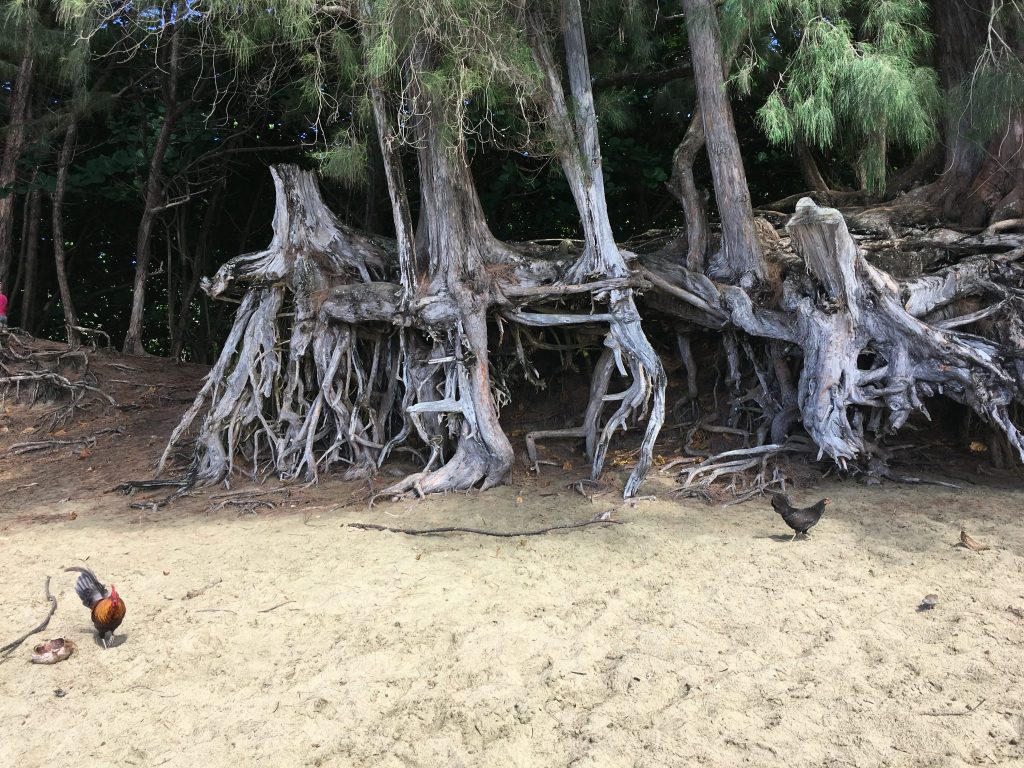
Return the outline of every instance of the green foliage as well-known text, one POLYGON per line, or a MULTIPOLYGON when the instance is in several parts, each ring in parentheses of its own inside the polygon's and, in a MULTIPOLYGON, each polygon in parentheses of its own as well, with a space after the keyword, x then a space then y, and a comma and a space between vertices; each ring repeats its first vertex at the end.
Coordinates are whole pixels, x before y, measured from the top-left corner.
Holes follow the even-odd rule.
POLYGON ((1014 109, 1021 109, 1024 104, 1024 62, 1015 57, 1000 57, 982 61, 969 80, 954 91, 952 105, 957 112, 970 111, 972 118, 972 123, 976 132, 975 138, 982 143, 1005 125, 1006 117, 1014 109))
POLYGON ((615 131, 625 131, 633 125, 635 116, 631 94, 622 89, 610 89, 605 91, 599 92, 595 95, 595 108, 601 125, 615 131))
MULTIPOLYGON (((161 171, 166 187, 153 238, 154 270, 146 319, 153 350, 167 351, 166 308, 182 306, 185 267, 209 237, 199 273, 209 275, 224 259, 267 244, 273 199, 266 166, 274 162, 310 162, 321 169, 330 206, 355 227, 388 227, 387 204, 369 95, 371 86, 382 94, 393 127, 411 155, 422 119, 440 120, 451 145, 464 145, 491 228, 503 239, 577 237, 579 214, 557 163, 555 139, 543 123, 547 83, 536 66, 529 36, 538 20, 558 57, 561 0, 384 0, 175 0, 137 4, 106 0, 0 0, 0 77, 11 79, 26 51, 35 56, 38 74, 32 95, 33 122, 12 190, 20 211, 27 188, 52 190, 62 129, 73 115, 80 129, 65 205, 72 281, 82 318, 117 335, 131 289, 136 229, 152 150, 164 116, 169 44, 174 35, 182 47, 181 108, 161 171), (204 235, 204 215, 219 211, 204 235)), ((813 146, 834 181, 880 188, 894 157, 907 158, 934 141, 944 108, 970 113, 980 141, 1005 124, 1006 114, 1024 102, 1024 64, 1004 42, 1021 40, 1020 0, 998 3, 989 43, 967 81, 944 105, 929 56, 932 44, 926 0, 719 0, 724 44, 741 46, 731 76, 733 109, 753 199, 759 204, 796 190, 800 182, 791 147, 796 141, 813 146)), ((696 99, 693 79, 687 76, 595 89, 607 202, 618 237, 679 224, 680 208, 666 192, 672 154, 692 116, 696 99)), ((679 69, 689 57, 686 24, 663 18, 680 4, 648 0, 581 0, 592 77, 679 69)), ((223 318, 197 297, 188 328, 208 341, 194 347, 197 360, 209 358, 223 318)), ((404 164, 414 218, 419 204, 415 162, 404 164)), ((706 156, 695 167, 699 187, 711 186, 706 156)), ((58 311, 52 332, 62 332, 58 311)))
POLYGON ((542 81, 525 38, 522 11, 507 0, 428 0, 411 6, 399 0, 372 0, 369 18, 362 20, 365 80, 386 86, 397 95, 407 111, 397 122, 401 137, 413 140, 407 133, 413 122, 407 118, 413 96, 420 94, 420 110, 430 103, 432 119, 443 121, 445 134, 453 145, 470 137, 486 138, 504 147, 522 146, 530 134, 531 106, 542 81))
POLYGON ((774 83, 757 116, 763 130, 772 142, 787 145, 799 140, 823 150, 844 146, 855 158, 864 186, 874 190, 884 189, 887 147, 895 144, 918 152, 936 141, 941 99, 937 75, 928 63, 932 39, 927 27, 929 6, 922 0, 726 0, 722 9, 724 37, 728 40, 745 39, 748 45, 731 82, 743 93, 750 93, 759 71, 775 70, 774 83))
POLYGON ((633 65, 649 63, 655 54, 656 44, 651 3, 640 0, 582 0, 582 8, 587 24, 587 40, 600 41, 602 55, 625 58, 633 65))
POLYGON ((325 151, 314 153, 313 157, 319 162, 321 173, 326 177, 342 183, 351 188, 365 187, 367 180, 368 157, 366 145, 358 141, 351 131, 342 131, 325 151))
POLYGON ((975 132, 974 139, 983 143, 1005 126, 1006 116, 1024 105, 1024 60, 1020 57, 1019 47, 1024 38, 1024 6, 1017 0, 992 5, 993 14, 990 19, 987 40, 974 69, 966 80, 953 90, 950 108, 955 115, 967 114, 975 132))

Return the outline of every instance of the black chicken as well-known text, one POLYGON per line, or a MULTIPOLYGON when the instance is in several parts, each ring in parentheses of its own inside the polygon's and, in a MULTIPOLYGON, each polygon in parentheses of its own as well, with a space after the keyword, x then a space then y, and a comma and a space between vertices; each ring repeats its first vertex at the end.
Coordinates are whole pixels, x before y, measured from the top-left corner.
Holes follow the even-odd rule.
POLYGON ((793 507, 788 497, 784 494, 772 493, 772 505, 775 511, 782 517, 784 521, 794 532, 793 541, 799 533, 809 537, 809 530, 818 523, 824 511, 826 505, 830 503, 830 499, 825 498, 810 507, 804 508, 797 508, 793 507))

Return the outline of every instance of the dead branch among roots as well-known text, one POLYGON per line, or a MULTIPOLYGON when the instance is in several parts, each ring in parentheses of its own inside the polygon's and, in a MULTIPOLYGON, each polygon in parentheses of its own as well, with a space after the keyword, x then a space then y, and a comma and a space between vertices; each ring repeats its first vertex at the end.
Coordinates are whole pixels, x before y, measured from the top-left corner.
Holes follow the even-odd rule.
POLYGON ((12 444, 8 449, 8 453, 21 454, 52 449, 66 446, 91 448, 95 446, 98 437, 108 434, 123 434, 124 427, 102 429, 92 434, 66 440, 55 440, 29 441, 12 444))
POLYGON ((731 501, 726 502, 726 506, 742 503, 764 493, 775 486, 786 490, 787 474, 776 464, 768 462, 783 455, 796 453, 813 454, 816 448, 803 441, 794 439, 784 444, 773 444, 730 450, 708 457, 697 464, 681 471, 678 476, 682 484, 671 493, 704 498, 708 501, 712 500, 711 487, 722 478, 730 479, 726 489, 733 497, 731 501), (748 475, 753 470, 753 476, 748 475))
POLYGON ((241 491, 228 494, 213 495, 215 502, 207 508, 206 513, 213 513, 230 506, 241 507, 244 514, 254 514, 258 508, 265 508, 272 509, 287 502, 291 495, 291 490, 287 488, 260 491, 241 491), (272 501, 262 497, 281 494, 281 499, 277 501, 272 501))
POLYGON ((46 598, 50 605, 47 614, 41 622, 35 627, 13 641, 1 647, 0 648, 0 655, 3 655, 5 659, 19 646, 29 637, 46 629, 51 618, 57 609, 57 601, 50 591, 50 583, 51 577, 47 576, 44 585, 44 590, 46 598))
POLYGON ((195 471, 194 467, 181 480, 155 480, 125 481, 107 492, 119 491, 129 496, 137 491, 147 491, 162 488, 175 488, 172 492, 165 497, 154 501, 134 502, 129 505, 132 509, 145 509, 156 510, 183 496, 188 495, 197 484, 195 471))

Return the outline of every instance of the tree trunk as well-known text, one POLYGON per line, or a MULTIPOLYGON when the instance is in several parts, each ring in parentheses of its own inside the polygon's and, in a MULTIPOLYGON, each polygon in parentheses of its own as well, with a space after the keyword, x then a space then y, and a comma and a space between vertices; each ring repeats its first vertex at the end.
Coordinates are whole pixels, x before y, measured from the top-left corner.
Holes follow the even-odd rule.
POLYGON ((698 102, 691 116, 690 122, 684 137, 673 153, 672 162, 672 175, 667 187, 683 208, 687 248, 686 265, 689 270, 703 273, 708 241, 706 212, 703 197, 695 182, 693 168, 697 155, 705 144, 705 138, 702 112, 698 102))
POLYGON ((28 209, 28 229, 23 235, 26 239, 23 262, 20 267, 20 276, 22 283, 22 293, 20 307, 20 326, 28 333, 34 333, 36 313, 35 299, 38 268, 38 260, 40 236, 39 232, 42 197, 42 189, 34 188, 28 194, 26 205, 28 209))
POLYGON ((137 232, 135 253, 136 263, 129 325, 123 348, 126 354, 146 354, 142 336, 145 303, 146 283, 148 278, 152 231, 158 214, 158 208, 164 196, 163 173, 163 163, 179 108, 177 101, 178 76, 180 60, 180 25, 175 24, 171 33, 170 52, 167 63, 167 84, 164 96, 164 117, 150 159, 146 184, 144 190, 142 215, 137 232))
POLYGON ((401 160, 398 150, 398 138, 395 134, 382 91, 377 84, 371 84, 371 102, 393 217, 400 272, 400 280, 407 297, 411 298, 417 289, 416 271, 424 266, 417 263, 416 243, 401 160))
POLYGON ((74 116, 66 131, 58 159, 57 171, 54 191, 52 197, 52 222, 54 259, 68 342, 71 346, 80 343, 77 329, 78 323, 67 273, 67 264, 63 226, 64 222, 64 201, 67 185, 68 172, 74 154, 77 138, 78 119, 74 116))
POLYGON ((428 282, 421 291, 435 304, 445 334, 436 333, 450 362, 446 362, 444 396, 439 400, 427 399, 408 407, 413 415, 446 413, 458 416, 456 450, 446 464, 437 470, 416 474, 390 487, 387 492, 400 493, 412 490, 419 494, 471 488, 479 484, 484 490, 501 482, 513 463, 513 449, 500 425, 491 389, 487 335, 487 317, 492 284, 485 265, 502 260, 506 251, 487 228, 462 144, 450 148, 445 140, 444 108, 435 101, 424 104, 417 124, 421 195, 428 248, 428 282))
POLYGON ((381 448, 383 435, 374 434, 365 413, 374 410, 381 380, 391 375, 383 345, 371 345, 368 362, 363 337, 341 322, 329 325, 324 306, 330 303, 329 289, 336 282, 355 278, 360 297, 368 303, 374 296, 371 272, 383 268, 383 252, 373 242, 345 228, 324 205, 312 173, 288 165, 272 168, 277 195, 274 217, 274 238, 266 250, 236 257, 221 267, 212 279, 202 281, 205 292, 215 298, 240 287, 246 291, 227 339, 196 400, 174 432, 158 468, 162 470, 173 448, 205 408, 207 413, 198 431, 192 475, 196 482, 213 483, 230 479, 238 456, 247 460, 253 473, 271 470, 285 478, 317 478, 319 468, 340 460, 359 465, 381 448), (291 315, 291 335, 283 335, 282 312, 291 315))
POLYGON ((13 86, 10 104, 10 118, 7 128, 3 159, 0 163, 0 189, 7 193, 0 196, 0 283, 7 283, 12 256, 15 198, 13 190, 16 180, 17 164, 24 150, 26 122, 34 71, 34 59, 29 55, 25 55, 21 60, 13 86))
MULTIPOLYGON (((559 143, 561 164, 580 215, 584 239, 583 253, 562 279, 581 284, 595 279, 626 280, 630 273, 614 239, 605 198, 600 146, 579 0, 563 0, 560 23, 564 44, 566 68, 573 104, 571 111, 563 90, 561 74, 550 50, 543 21, 535 12, 527 20, 534 57, 546 79, 546 118, 559 143)), ((601 474, 611 438, 620 427, 625 431, 631 418, 648 416, 639 457, 623 492, 626 497, 634 496, 653 460, 653 446, 664 419, 666 376, 660 361, 644 333, 631 288, 625 287, 594 295, 593 301, 607 302, 607 310, 600 318, 610 326, 603 344, 614 356, 602 359, 592 380, 589 402, 581 428, 532 432, 527 445, 542 437, 585 437, 593 479, 601 474), (631 385, 619 395, 607 396, 613 362, 621 374, 631 376, 631 385), (601 427, 600 416, 606 402, 620 400, 620 405, 601 427)), ((590 322, 596 317, 515 313, 511 318, 518 322, 540 326, 590 322)))
POLYGON ((176 341, 175 337, 177 314, 176 308, 177 300, 177 283, 182 281, 183 277, 178 277, 175 265, 175 239, 178 253, 183 255, 188 247, 187 237, 182 220, 182 211, 178 210, 174 218, 174 231, 165 218, 163 223, 164 233, 165 260, 166 284, 166 326, 170 346, 172 350, 176 341))
POLYGON ((974 227, 1013 221, 1018 229, 1024 227, 1024 147, 1024 110, 1017 109, 1010 116, 1004 129, 990 143, 989 151, 975 180, 965 197, 961 221, 964 226, 974 227))
MULTIPOLYGON (((198 238, 190 257, 187 249, 181 249, 181 283, 183 287, 179 311, 171 335, 171 354, 173 359, 180 361, 192 316, 194 299, 202 278, 207 270, 210 236, 221 213, 226 187, 226 177, 222 177, 207 202, 207 208, 198 238)), ((179 241, 185 239, 179 236, 179 241)))
POLYGON ((807 190, 817 192, 828 192, 830 188, 821 171, 812 149, 801 140, 797 139, 796 144, 796 149, 800 170, 807 190))
MULTIPOLYGON (((936 57, 942 85, 945 92, 951 94, 960 87, 967 87, 985 42, 989 18, 986 3, 958 0, 935 0, 934 7, 936 34, 936 57)), ((949 221, 959 221, 964 197, 981 169, 985 156, 984 149, 973 136, 973 110, 969 107, 961 109, 950 109, 945 126, 945 161, 939 189, 939 200, 944 218, 949 221)))
MULTIPOLYGON (((697 155, 705 146, 704 118, 698 96, 685 136, 672 154, 672 174, 667 186, 683 208, 687 246, 686 266, 692 272, 704 272, 708 243, 707 220, 704 195, 697 187, 694 179, 693 168, 697 155)), ((739 48, 740 41, 738 38, 723 56, 722 67, 723 75, 727 76, 739 48)))
POLYGON ((748 288, 764 279, 766 273, 760 246, 756 236, 751 202, 727 91, 725 86, 718 24, 713 0, 683 0, 683 4, 715 191, 723 233, 723 254, 714 272, 721 278, 748 288))

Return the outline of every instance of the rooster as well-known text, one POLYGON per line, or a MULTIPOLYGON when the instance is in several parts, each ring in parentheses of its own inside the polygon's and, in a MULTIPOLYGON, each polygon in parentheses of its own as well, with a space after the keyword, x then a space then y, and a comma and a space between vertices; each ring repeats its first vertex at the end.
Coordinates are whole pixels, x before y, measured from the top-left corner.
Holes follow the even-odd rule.
POLYGON ((809 529, 818 523, 824 511, 825 507, 831 500, 826 497, 810 507, 804 508, 794 508, 787 495, 772 492, 772 505, 775 511, 782 517, 784 521, 794 532, 792 542, 799 533, 809 537, 809 529))
POLYGON ((80 573, 74 588, 85 606, 91 609, 92 621, 105 648, 109 648, 109 643, 113 637, 113 632, 122 624, 126 611, 125 604, 113 584, 107 589, 88 568, 70 567, 64 571, 80 573))

